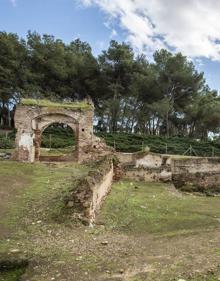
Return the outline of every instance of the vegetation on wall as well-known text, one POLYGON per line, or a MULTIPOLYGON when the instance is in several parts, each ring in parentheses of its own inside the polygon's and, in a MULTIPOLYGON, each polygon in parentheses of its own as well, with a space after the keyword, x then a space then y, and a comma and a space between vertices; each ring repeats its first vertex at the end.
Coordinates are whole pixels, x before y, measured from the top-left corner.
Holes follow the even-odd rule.
POLYGON ((144 54, 135 55, 132 49, 128 44, 111 41, 108 49, 103 51, 96 59, 93 55, 90 45, 77 39, 67 44, 61 40, 46 34, 42 36, 35 32, 28 32, 26 40, 22 39, 15 34, 0 32, 0 127, 13 127, 13 114, 17 103, 21 98, 38 99, 47 99, 65 102, 82 100, 89 95, 95 103, 96 132, 123 133, 129 133, 170 137, 175 136, 206 140, 210 133, 218 134, 220 126, 220 99, 216 91, 211 90, 206 83, 203 73, 198 72, 193 63, 180 53, 173 54, 163 49, 155 52, 152 63, 144 54))

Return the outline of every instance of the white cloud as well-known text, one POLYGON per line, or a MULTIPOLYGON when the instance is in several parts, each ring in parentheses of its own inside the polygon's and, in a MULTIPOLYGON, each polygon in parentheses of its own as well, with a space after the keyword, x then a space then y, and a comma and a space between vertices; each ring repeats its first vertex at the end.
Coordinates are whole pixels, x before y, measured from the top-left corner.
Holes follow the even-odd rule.
POLYGON ((79 0, 83 5, 87 6, 96 5, 109 16, 108 22, 118 21, 122 29, 126 30, 128 34, 127 38, 136 49, 150 53, 159 48, 166 47, 174 48, 176 51, 180 51, 191 57, 203 57, 210 58, 214 60, 220 60, 220 1, 214 0, 138 0, 79 0))
POLYGON ((117 36, 117 31, 114 29, 112 29, 110 36, 110 38, 113 38, 117 36))
POLYGON ((13 7, 16 7, 17 3, 16 0, 10 0, 11 3, 13 7))

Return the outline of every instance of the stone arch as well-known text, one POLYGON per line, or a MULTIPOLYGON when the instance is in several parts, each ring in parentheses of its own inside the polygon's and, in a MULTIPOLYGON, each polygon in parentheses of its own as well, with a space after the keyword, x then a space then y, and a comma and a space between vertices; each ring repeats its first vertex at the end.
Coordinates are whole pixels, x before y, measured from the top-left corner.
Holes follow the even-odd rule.
POLYGON ((94 142, 93 129, 93 123, 94 105, 87 101, 66 104, 58 103, 54 103, 43 100, 22 100, 22 102, 17 106, 15 114, 15 126, 17 130, 16 139, 16 149, 14 158, 20 161, 30 162, 34 162, 35 158, 39 160, 39 150, 41 133, 46 127, 53 123, 64 123, 71 127, 75 132, 77 139, 77 147, 76 158, 77 162, 82 162, 88 159, 88 154, 94 142))
POLYGON ((37 116, 37 117, 32 120, 32 129, 34 132, 34 136, 35 136, 33 141, 35 149, 34 154, 35 161, 39 161, 40 160, 40 156, 41 138, 44 131, 47 128, 51 125, 57 123, 64 124, 70 127, 73 131, 75 135, 76 141, 76 146, 74 158, 73 156, 72 159, 78 159, 79 149, 79 122, 75 119, 72 117, 65 114, 57 113, 58 114, 52 113, 50 114, 46 114, 37 116))

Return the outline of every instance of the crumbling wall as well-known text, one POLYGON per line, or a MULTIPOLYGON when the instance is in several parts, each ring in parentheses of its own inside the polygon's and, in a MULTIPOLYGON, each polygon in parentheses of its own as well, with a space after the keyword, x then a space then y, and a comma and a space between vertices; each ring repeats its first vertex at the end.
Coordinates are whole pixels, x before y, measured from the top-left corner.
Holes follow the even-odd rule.
POLYGON ((21 103, 17 106, 15 114, 15 126, 17 130, 16 139, 16 148, 14 158, 20 161, 29 162, 33 162, 39 160, 40 154, 40 150, 41 134, 45 128, 54 123, 63 123, 68 125, 75 131, 76 141, 77 142, 75 155, 78 162, 82 162, 89 158, 89 151, 93 146, 93 113, 94 109, 92 105, 84 108, 70 108, 57 104, 50 106, 40 105, 40 103, 32 105, 26 105, 21 103))
POLYGON ((131 164, 135 165, 136 157, 136 153, 130 153, 116 152, 116 156, 122 165, 133 165, 131 164))
POLYGON ((137 153, 125 154, 120 153, 118 158, 121 162, 124 170, 124 176, 131 180, 156 182, 160 181, 165 182, 173 182, 176 188, 186 191, 193 192, 203 192, 208 194, 215 193, 220 193, 220 158, 185 157, 179 157, 172 155, 165 155, 147 152, 141 152, 137 153))
POLYGON ((152 182, 157 181, 162 181, 164 182, 171 181, 171 157, 168 155, 163 155, 154 153, 146 152, 139 152, 128 155, 120 153, 120 157, 118 157, 119 160, 122 159, 122 163, 124 170, 124 176, 130 179, 140 181, 148 181, 152 182))
POLYGON ((75 215, 76 215, 89 223, 93 223, 95 219, 96 214, 99 210, 107 195, 110 191, 113 179, 113 164, 112 157, 106 155, 103 159, 95 163, 95 165, 92 170, 89 172, 88 176, 83 179, 80 179, 77 183, 65 198, 65 203, 68 208, 72 208, 75 215))
POLYGON ((207 194, 220 193, 220 158, 205 158, 193 157, 191 158, 173 158, 171 164, 172 180, 176 188, 177 188, 183 191, 196 192, 203 192, 207 194))
POLYGON ((136 181, 156 182, 170 182, 171 180, 171 172, 169 168, 168 167, 164 168, 165 167, 153 168, 142 167, 126 166, 128 167, 124 167, 124 176, 129 179, 136 181))

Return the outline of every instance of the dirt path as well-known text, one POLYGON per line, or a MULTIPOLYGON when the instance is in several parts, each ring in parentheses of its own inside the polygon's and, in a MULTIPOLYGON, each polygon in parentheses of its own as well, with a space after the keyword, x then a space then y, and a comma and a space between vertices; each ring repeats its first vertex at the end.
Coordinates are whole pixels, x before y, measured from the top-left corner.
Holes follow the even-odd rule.
POLYGON ((7 218, 6 217, 10 211, 12 206, 16 203, 19 196, 23 194, 25 189, 30 185, 31 181, 28 176, 23 176, 25 175, 17 176, 16 174, 12 176, 10 175, 6 176, 4 175, 0 175, 0 196, 1 200, 0 209, 0 240, 8 235, 13 231, 13 227, 10 226, 10 224, 5 223, 4 218, 7 218))
POLYGON ((37 166, 21 165, 8 163, 0 167, 0 173, 2 181, 1 194, 5 197, 0 209, 1 223, 6 226, 6 231, 1 230, 2 238, 0 245, 0 259, 13 260, 28 259, 29 263, 26 272, 22 277, 22 281, 149 281, 172 281, 180 279, 198 281, 213 281, 220 280, 220 247, 219 198, 213 198, 181 195, 168 186, 155 184, 122 182, 114 185, 111 193, 102 209, 97 225, 92 228, 87 227, 72 221, 71 216, 63 217, 60 204, 63 193, 77 177, 87 174, 87 168, 82 166, 60 167, 54 165, 50 167, 41 165, 37 166))

